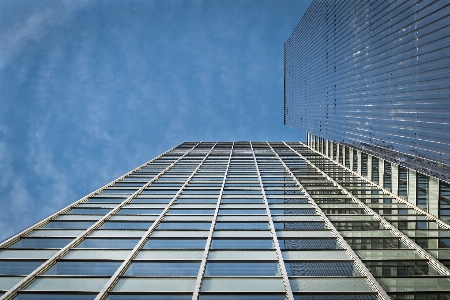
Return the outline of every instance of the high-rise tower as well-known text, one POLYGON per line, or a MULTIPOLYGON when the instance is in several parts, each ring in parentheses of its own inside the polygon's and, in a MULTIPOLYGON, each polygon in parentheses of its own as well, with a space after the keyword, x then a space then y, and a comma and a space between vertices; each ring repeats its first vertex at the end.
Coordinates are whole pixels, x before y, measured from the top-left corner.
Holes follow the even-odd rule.
POLYGON ((446 1, 386 1, 382 0, 364 1, 342 1, 322 0, 313 2, 285 44, 285 124, 306 130, 311 138, 324 143, 331 142, 357 149, 414 170, 449 181, 450 174, 450 3, 446 1))
POLYGON ((3 299, 275 299, 447 299, 450 295, 450 241, 448 224, 396 195, 301 143, 201 142, 186 142, 168 151, 0 244, 0 292, 3 299))

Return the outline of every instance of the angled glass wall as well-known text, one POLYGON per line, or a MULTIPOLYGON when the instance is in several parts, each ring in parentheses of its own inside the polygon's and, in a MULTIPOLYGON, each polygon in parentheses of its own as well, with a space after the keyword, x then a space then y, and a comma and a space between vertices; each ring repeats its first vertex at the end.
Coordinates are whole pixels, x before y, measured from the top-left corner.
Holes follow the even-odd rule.
MULTIPOLYGON (((191 143, 186 142, 128 173, 0 244, 0 299, 339 299, 448 299, 450 295, 450 241, 449 228, 411 207, 341 164, 300 143, 201 142, 191 143)), ((418 176, 418 204, 422 204, 423 193, 433 190, 433 184, 426 186, 418 176)), ((369 157, 358 155, 366 166, 369 174, 371 165, 369 157)), ((441 202, 446 202, 446 187, 442 185, 441 202)), ((336 146, 337 153, 348 153, 336 146)))

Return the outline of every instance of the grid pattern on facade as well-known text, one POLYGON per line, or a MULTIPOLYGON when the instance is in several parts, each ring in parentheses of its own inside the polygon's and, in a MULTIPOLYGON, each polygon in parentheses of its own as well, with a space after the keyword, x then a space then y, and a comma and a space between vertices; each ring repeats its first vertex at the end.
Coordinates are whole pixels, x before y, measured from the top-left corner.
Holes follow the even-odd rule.
MULTIPOLYGON (((450 299, 450 238, 449 231, 349 171, 345 167, 300 143, 200 142, 185 142, 60 212, 0 244, 0 299, 241 299, 399 299, 450 299)), ((367 172, 371 169, 370 158, 359 155, 359 164, 365 161, 367 172)), ((347 152, 336 147, 336 157, 347 152)), ((430 188, 421 183, 422 189, 430 188)))
MULTIPOLYGON (((450 65, 449 49, 450 45, 450 3, 446 1, 347 1, 319 0, 313 2, 285 44, 285 124, 302 129, 327 139, 362 147, 394 157, 415 158, 415 163, 430 166, 424 157, 450 166, 450 101, 450 87, 449 83, 450 65)), ((447 167, 446 174, 450 174, 447 167)))

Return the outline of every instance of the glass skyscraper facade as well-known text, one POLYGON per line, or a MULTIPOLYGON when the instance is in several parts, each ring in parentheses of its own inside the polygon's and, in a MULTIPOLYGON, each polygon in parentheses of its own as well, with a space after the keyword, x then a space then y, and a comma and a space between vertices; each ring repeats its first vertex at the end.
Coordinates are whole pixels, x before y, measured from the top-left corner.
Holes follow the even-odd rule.
POLYGON ((450 178, 450 3, 446 1, 417 0, 399 1, 374 0, 368 1, 350 1, 316 0, 311 5, 285 44, 285 124, 302 129, 323 139, 350 146, 429 174, 450 178))
POLYGON ((0 298, 6 299, 271 299, 345 300, 350 299, 450 299, 450 225, 422 208, 434 188, 428 181, 417 180, 426 191, 417 194, 417 205, 412 204, 404 195, 408 195, 408 186, 403 184, 403 169, 395 184, 394 170, 375 161, 368 163, 363 159, 339 155, 328 157, 316 149, 320 145, 309 135, 308 142, 185 142, 113 181, 0 244, 0 298), (390 183, 391 189, 378 183, 380 178, 390 183), (391 187, 396 185, 401 194, 394 194, 391 187))

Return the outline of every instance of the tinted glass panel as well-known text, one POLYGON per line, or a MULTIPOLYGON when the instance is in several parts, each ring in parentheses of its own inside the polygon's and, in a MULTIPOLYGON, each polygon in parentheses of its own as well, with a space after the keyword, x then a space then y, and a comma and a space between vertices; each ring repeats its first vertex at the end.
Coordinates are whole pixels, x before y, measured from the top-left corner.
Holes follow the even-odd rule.
POLYGON ((0 275, 27 275, 33 271, 38 267, 45 261, 26 261, 11 260, 7 261, 0 261, 0 275))
POLYGON ((337 244, 336 240, 326 239, 321 240, 319 239, 292 239, 290 240, 279 240, 279 245, 281 249, 338 249, 341 247, 337 244))
POLYGON ((137 244, 139 240, 137 239, 96 239, 92 238, 94 239, 85 239, 81 244, 76 247, 79 248, 97 248, 118 249, 132 249, 137 244))
POLYGON ((10 248, 61 248, 69 243, 74 239, 68 238, 53 238, 55 239, 49 238, 23 238, 16 243, 9 247, 10 248))
POLYGON ((268 230, 269 228, 269 223, 265 222, 217 222, 215 226, 216 231, 217 230, 268 230))
POLYGON ((209 262, 206 267, 205 276, 279 276, 280 274, 278 264, 279 263, 273 262, 214 262, 209 262))
POLYGON ((149 239, 147 243, 144 246, 145 249, 204 249, 206 243, 206 239, 183 239, 179 240, 167 239, 149 239))
POLYGON ((352 262, 324 262, 326 263, 318 262, 285 262, 285 266, 288 274, 288 276, 347 276, 360 276, 360 274, 355 268, 352 262))
POLYGON ((200 262, 133 262, 124 275, 125 276, 197 276, 200 266, 200 262))
POLYGON ((273 244, 272 240, 266 239, 268 240, 259 240, 253 239, 255 240, 235 239, 221 239, 217 240, 213 240, 211 245, 211 249, 271 249, 273 248, 273 244))
POLYGON ((45 273, 45 275, 77 275, 100 276, 112 276, 122 263, 120 262, 96 262, 88 261, 90 262, 70 261, 60 261, 54 266, 45 273))

